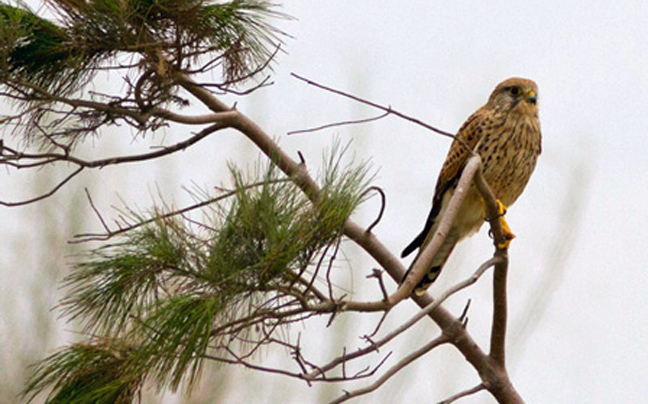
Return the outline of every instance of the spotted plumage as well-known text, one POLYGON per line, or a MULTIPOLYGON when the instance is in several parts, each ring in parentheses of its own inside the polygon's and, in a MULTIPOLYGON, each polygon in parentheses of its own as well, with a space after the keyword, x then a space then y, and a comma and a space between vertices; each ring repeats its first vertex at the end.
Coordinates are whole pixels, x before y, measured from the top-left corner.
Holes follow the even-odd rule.
MULTIPOLYGON (((491 94, 487 103, 468 118, 457 133, 457 139, 452 144, 436 184, 431 210, 423 230, 403 251, 402 258, 419 248, 419 253, 430 242, 447 207, 470 153, 462 142, 478 153, 482 159, 484 177, 491 187, 496 197, 504 207, 512 205, 523 191, 535 167, 537 159, 541 152, 541 135, 537 104, 537 86, 532 80, 519 78, 510 78, 499 84, 491 94)), ((484 204, 475 188, 471 187, 443 244, 431 262, 429 271, 414 289, 421 294, 438 276, 454 247, 460 240, 477 232, 484 222, 484 204)))

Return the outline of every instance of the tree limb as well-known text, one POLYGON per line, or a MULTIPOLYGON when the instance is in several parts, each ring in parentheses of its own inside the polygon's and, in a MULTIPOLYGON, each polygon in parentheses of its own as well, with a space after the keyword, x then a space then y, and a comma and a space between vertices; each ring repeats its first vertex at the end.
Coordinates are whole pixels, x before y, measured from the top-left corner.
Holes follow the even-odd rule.
POLYGON ((409 296, 419 282, 425 275, 434 257, 443 244, 446 236, 449 232, 463 202, 473 182, 473 178, 481 166, 481 159, 479 155, 473 155, 468 160, 463 170, 455 191, 452 196, 445 213, 442 218, 431 242, 427 244, 420 253, 419 257, 414 263, 406 279, 404 279, 396 293, 392 295, 395 301, 399 301, 409 296))
POLYGON ((439 404, 450 404, 460 399, 476 393, 480 391, 484 390, 487 388, 482 384, 484 383, 481 383, 476 386, 456 394, 438 403, 439 404))
POLYGON ((495 266, 493 281, 493 315, 491 331, 490 347, 490 351, 489 355, 501 368, 505 369, 505 354, 507 319, 507 289, 508 255, 507 249, 500 248, 497 246, 506 241, 500 220, 495 220, 500 214, 496 203, 493 203, 496 199, 492 191, 486 182, 480 169, 475 179, 475 184, 485 200, 491 201, 487 205, 487 214, 490 223, 496 249, 495 256, 501 258, 495 266))
POLYGON ((492 266, 497 264, 501 259, 498 257, 494 257, 481 265, 472 276, 450 288, 446 289, 438 298, 426 306, 410 319, 377 341, 370 341, 370 345, 365 348, 360 349, 351 353, 340 356, 336 358, 327 364, 319 367, 308 375, 308 377, 316 377, 321 373, 326 372, 336 367, 341 364, 379 350, 383 346, 410 328, 423 318, 427 316, 444 302, 448 298, 459 291, 464 289, 473 284, 492 266))
POLYGON ((331 88, 318 83, 303 77, 295 73, 291 73, 292 76, 299 80, 316 87, 351 99, 355 101, 383 111, 389 114, 392 114, 408 121, 412 122, 438 134, 458 140, 454 134, 441 130, 418 119, 394 110, 390 107, 387 107, 361 98, 342 91, 331 88))
POLYGON ((96 160, 84 160, 65 153, 24 153, 5 146, 1 147, 3 152, 0 158, 0 165, 6 165, 20 169, 42 166, 57 162, 65 162, 74 164, 79 167, 50 191, 37 197, 22 201, 12 202, 0 201, 0 205, 11 207, 29 204, 47 198, 55 193, 85 168, 101 168, 112 165, 144 161, 159 158, 183 150, 219 130, 225 129, 230 126, 229 121, 235 114, 231 112, 223 112, 221 116, 221 122, 213 124, 185 140, 152 152, 135 155, 115 157, 96 160), (21 163, 20 160, 33 160, 33 163, 21 163))
POLYGON ((47 198, 54 194, 73 178, 79 174, 79 173, 85 168, 81 166, 71 173, 64 179, 61 181, 53 188, 49 191, 36 197, 24 201, 12 202, 0 201, 0 205, 8 207, 13 207, 30 204, 47 198))
POLYGON ((367 394, 375 390, 381 386, 393 376, 405 367, 430 351, 443 344, 448 342, 445 336, 441 335, 402 359, 395 365, 389 369, 373 383, 368 386, 346 393, 329 403, 333 404, 337 404, 362 395, 367 394))

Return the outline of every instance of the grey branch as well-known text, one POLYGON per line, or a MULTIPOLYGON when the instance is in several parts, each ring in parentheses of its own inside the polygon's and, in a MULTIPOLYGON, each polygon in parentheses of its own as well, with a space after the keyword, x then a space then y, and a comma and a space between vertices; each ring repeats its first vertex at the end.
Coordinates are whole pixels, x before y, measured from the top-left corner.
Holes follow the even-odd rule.
POLYGON ((493 257, 480 266, 471 277, 445 290, 439 297, 417 313, 416 315, 377 341, 369 341, 370 345, 351 353, 342 355, 336 358, 327 364, 320 367, 307 375, 308 378, 315 378, 324 373, 342 364, 377 351, 389 342, 409 329, 419 321, 427 316, 444 302, 449 297, 473 284, 491 267, 500 262, 501 258, 497 257, 493 257))
POLYGON ((439 404, 450 404, 460 399, 479 392, 484 390, 487 388, 481 383, 476 386, 456 394, 438 403, 439 404))
POLYGON ((441 335, 402 359, 395 365, 389 369, 373 383, 366 387, 349 392, 347 392, 330 403, 333 404, 341 403, 355 397, 370 393, 381 386, 393 376, 408 365, 424 355, 428 352, 443 344, 448 342, 445 336, 441 335))

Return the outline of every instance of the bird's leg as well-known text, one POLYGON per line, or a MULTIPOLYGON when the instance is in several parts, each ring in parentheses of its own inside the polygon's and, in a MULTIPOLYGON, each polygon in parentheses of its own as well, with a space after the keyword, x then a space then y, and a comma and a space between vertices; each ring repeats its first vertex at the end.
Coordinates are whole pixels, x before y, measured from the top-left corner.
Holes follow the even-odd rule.
MULTIPOLYGON (((504 236, 504 241, 496 245, 500 249, 508 249, 509 246, 512 239, 516 237, 514 233, 511 230, 509 226, 504 217, 506 213, 506 207, 498 198, 497 202, 498 206, 498 214, 495 219, 499 219, 503 230, 504 236)), ((489 220, 487 217, 486 219, 488 222, 489 220)))
POLYGON ((503 231, 505 240, 497 245, 498 248, 503 249, 508 249, 509 246, 512 239, 516 237, 514 233, 511 230, 509 226, 504 217, 506 210, 506 206, 504 206, 502 202, 498 199, 497 201, 498 205, 498 217, 500 221, 503 231))

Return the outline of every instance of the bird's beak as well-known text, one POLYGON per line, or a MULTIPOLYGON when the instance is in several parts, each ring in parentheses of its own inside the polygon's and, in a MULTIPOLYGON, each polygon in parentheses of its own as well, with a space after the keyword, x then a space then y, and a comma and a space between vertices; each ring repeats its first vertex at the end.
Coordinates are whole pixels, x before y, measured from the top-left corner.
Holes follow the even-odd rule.
POLYGON ((533 90, 532 90, 527 93, 526 98, 527 102, 534 104, 538 103, 537 102, 537 95, 535 91, 533 90))

